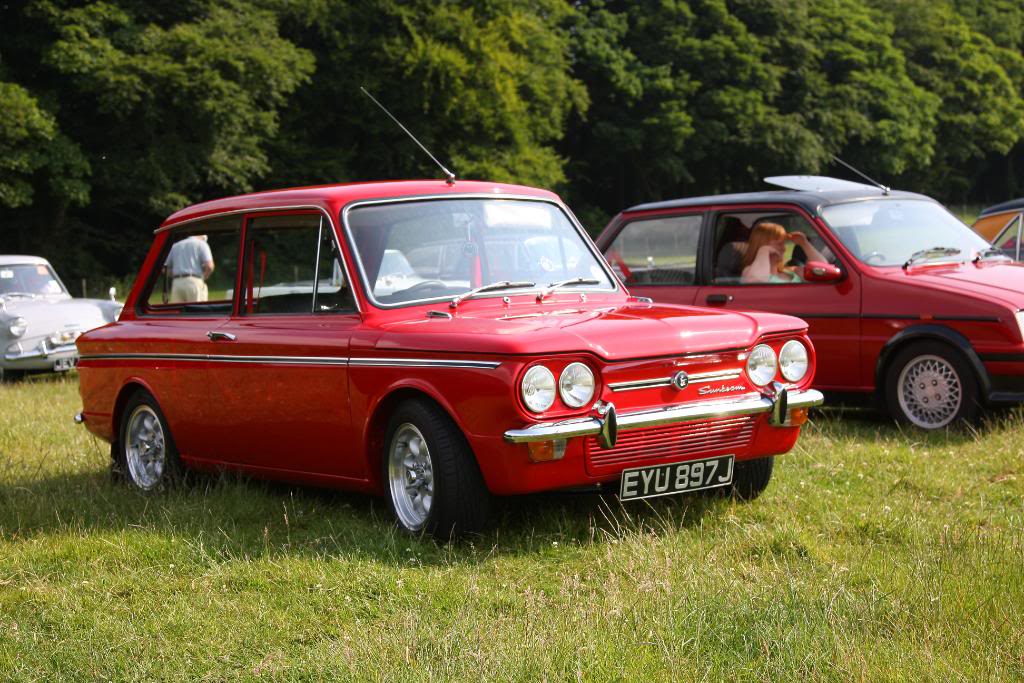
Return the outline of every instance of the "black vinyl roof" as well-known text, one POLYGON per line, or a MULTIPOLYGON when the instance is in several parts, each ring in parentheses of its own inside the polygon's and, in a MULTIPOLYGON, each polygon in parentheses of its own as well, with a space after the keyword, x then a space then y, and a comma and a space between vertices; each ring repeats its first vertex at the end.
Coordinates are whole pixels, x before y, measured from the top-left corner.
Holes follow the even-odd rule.
POLYGON ((1020 209, 1024 209, 1024 198, 1019 198, 990 206, 982 210, 982 211, 979 217, 1020 209))
MULTIPOLYGON (((860 190, 799 191, 795 190, 779 190, 745 193, 715 195, 669 200, 636 205, 625 210, 630 212, 697 207, 725 204, 771 204, 780 203, 795 204, 803 208, 813 215, 818 214, 821 208, 830 205, 857 201, 885 199, 891 200, 904 199, 935 200, 925 195, 901 191, 892 191, 887 195, 873 188, 860 190)), ((1019 200, 1024 204, 1024 199, 1019 200)))

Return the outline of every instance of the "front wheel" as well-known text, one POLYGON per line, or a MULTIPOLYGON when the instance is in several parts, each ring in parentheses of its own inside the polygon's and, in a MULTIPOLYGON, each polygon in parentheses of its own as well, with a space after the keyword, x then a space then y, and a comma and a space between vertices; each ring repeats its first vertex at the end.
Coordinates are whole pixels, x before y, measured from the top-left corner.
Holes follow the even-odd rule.
POLYGON ((121 414, 119 438, 113 450, 113 472, 116 479, 124 480, 138 490, 148 492, 167 487, 181 479, 182 468, 178 454, 165 419, 154 397, 147 392, 139 390, 128 400, 121 414))
POLYGON ((462 433, 448 415, 434 404, 424 400, 410 400, 401 404, 390 419, 384 455, 383 472, 390 506, 401 529, 411 533, 428 533, 443 540, 481 529, 486 523, 489 512, 490 498, 475 458, 462 433))
POLYGON ((752 500, 758 497, 767 487, 771 479, 774 466, 775 456, 770 456, 752 460, 748 460, 735 463, 734 468, 734 477, 731 490, 735 495, 744 500, 752 500))
POLYGON ((889 412, 898 422, 907 423, 925 430, 941 429, 957 421, 971 419, 976 415, 978 404, 978 389, 976 376, 961 355, 946 345, 936 342, 922 342, 905 348, 896 355, 887 371, 885 391, 889 412))

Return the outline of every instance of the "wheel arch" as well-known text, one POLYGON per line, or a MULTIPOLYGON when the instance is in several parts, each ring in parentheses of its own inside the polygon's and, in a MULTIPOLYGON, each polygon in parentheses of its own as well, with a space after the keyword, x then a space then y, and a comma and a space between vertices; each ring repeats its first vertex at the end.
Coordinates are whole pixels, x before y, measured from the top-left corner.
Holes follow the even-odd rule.
POLYGON ((364 436, 365 453, 371 481, 379 487, 383 486, 380 475, 382 456, 388 423, 397 406, 405 401, 418 399, 427 401, 436 406, 448 416, 466 439, 468 444, 468 438, 462 425, 451 406, 429 387, 416 383, 408 383, 393 387, 383 393, 370 409, 364 436))
POLYGON ((891 363, 899 351, 914 343, 924 341, 937 341, 951 348, 963 357, 974 372, 982 400, 991 393, 991 380, 980 358, 964 335, 946 326, 933 324, 922 324, 905 328, 889 339, 883 347, 876 362, 875 377, 876 392, 883 393, 885 388, 885 377, 891 363))
POLYGON ((140 390, 147 392, 155 399, 160 406, 160 402, 150 386, 141 379, 133 377, 129 379, 121 386, 115 399, 111 415, 111 424, 113 437, 112 442, 115 443, 119 440, 122 416, 125 405, 133 394, 140 390))

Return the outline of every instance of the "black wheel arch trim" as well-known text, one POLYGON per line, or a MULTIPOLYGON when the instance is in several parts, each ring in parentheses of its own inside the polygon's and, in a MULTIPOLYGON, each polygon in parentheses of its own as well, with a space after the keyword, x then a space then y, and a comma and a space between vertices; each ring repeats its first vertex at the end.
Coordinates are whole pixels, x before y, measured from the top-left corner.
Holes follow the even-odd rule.
POLYGON ((945 342, 956 348, 964 357, 974 371, 979 384, 980 396, 987 400, 992 392, 991 379, 978 354, 964 335, 944 325, 922 324, 908 327, 902 330, 889 339, 881 350, 876 364, 875 375, 876 386, 880 391, 884 385, 884 373, 894 353, 906 343, 918 340, 925 341, 929 340, 945 342))

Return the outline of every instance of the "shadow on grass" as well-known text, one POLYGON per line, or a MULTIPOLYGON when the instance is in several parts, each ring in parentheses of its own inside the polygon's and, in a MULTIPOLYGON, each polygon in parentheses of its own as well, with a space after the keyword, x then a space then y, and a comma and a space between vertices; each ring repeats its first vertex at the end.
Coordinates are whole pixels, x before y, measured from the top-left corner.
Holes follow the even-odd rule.
POLYGON ((397 529, 385 500, 367 495, 262 481, 234 475, 189 475, 189 481, 168 491, 144 495, 113 481, 106 472, 86 472, 38 479, 15 486, 0 486, 0 539, 13 544, 45 537, 72 535, 87 539, 123 535, 185 543, 221 560, 264 557, 359 558, 406 566, 413 556, 419 565, 473 564, 497 556, 528 555, 550 551, 554 546, 590 545, 634 534, 664 534, 699 524, 705 514, 717 514, 729 501, 720 497, 694 494, 624 504, 608 494, 544 494, 496 499, 488 531, 444 544, 427 537, 413 537, 397 529))

